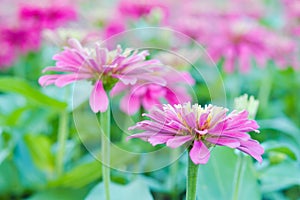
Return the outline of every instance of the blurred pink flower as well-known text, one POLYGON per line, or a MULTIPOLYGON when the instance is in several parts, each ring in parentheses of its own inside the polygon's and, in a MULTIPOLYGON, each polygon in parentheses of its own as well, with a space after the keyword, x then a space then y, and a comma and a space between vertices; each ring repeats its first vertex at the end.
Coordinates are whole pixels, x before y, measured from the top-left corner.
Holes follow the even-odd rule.
POLYGON ((114 35, 122 32, 126 30, 126 28, 125 24, 123 20, 120 19, 122 18, 114 18, 116 19, 109 20, 104 29, 104 39, 106 39, 114 35))
POLYGON ((1 50, 0 51, 0 68, 4 68, 9 67, 13 64, 14 61, 16 56, 14 50, 12 46, 5 41, 0 41, 1 50))
POLYGON ((128 139, 135 138, 139 138, 149 142, 153 145, 161 144, 165 144, 169 147, 176 148, 187 143, 191 145, 190 156, 191 160, 196 164, 204 164, 208 162, 210 156, 209 147, 215 145, 226 146, 231 148, 235 148, 248 154, 261 163, 264 150, 258 142, 250 138, 250 135, 246 133, 252 131, 258 132, 258 124, 253 120, 249 120, 247 111, 238 112, 234 111, 226 116, 227 109, 226 108, 209 105, 204 108, 197 104, 191 106, 190 102, 182 105, 165 105, 158 107, 154 107, 149 114, 143 114, 151 119, 139 122, 134 126, 129 128, 129 130, 142 130, 143 132, 129 136, 128 139))
POLYGON ((65 24, 70 21, 76 20, 77 16, 77 12, 76 11, 73 7, 69 6, 59 6, 53 5, 46 7, 42 7, 33 5, 29 5, 27 4, 20 8, 19 12, 19 16, 21 20, 27 23, 32 25, 33 27, 44 28, 54 29, 65 24))
POLYGON ((282 0, 282 1, 284 5, 284 13, 286 17, 287 28, 288 28, 290 33, 295 36, 300 36, 300 4, 298 0, 282 0))
POLYGON ((160 9, 163 14, 164 17, 167 17, 168 15, 169 10, 168 9, 167 1, 159 0, 145 1, 147 0, 120 0, 118 5, 118 9, 121 15, 127 17, 136 18, 134 19, 149 15, 154 9, 160 9))
POLYGON ((0 40, 11 46, 11 47, 15 52, 16 53, 20 53, 24 54, 28 52, 29 51, 34 51, 38 50, 41 41, 40 30, 35 30, 30 27, 27 27, 21 24, 20 25, 14 26, 5 26, 0 28, 0 40))
POLYGON ((94 48, 84 48, 76 39, 70 39, 69 41, 70 47, 66 47, 65 50, 55 55, 52 59, 56 60, 56 66, 46 68, 44 71, 66 72, 68 74, 62 73, 42 76, 39 80, 39 83, 43 86, 54 84, 59 87, 62 87, 73 82, 84 79, 92 81, 94 87, 90 99, 90 103, 91 109, 95 112, 103 112, 107 109, 109 101, 106 93, 119 81, 126 85, 129 84, 134 84, 139 80, 154 82, 164 85, 166 81, 162 78, 157 76, 152 72, 159 71, 162 67, 161 63, 157 60, 146 60, 146 56, 150 54, 146 51, 139 52, 129 49, 122 50, 119 45, 116 50, 112 51, 102 48, 98 45, 94 48))
POLYGON ((119 93, 126 91, 124 96, 121 101, 120 107, 122 111, 130 115, 134 114, 142 107, 147 110, 149 110, 154 106, 161 103, 162 100, 166 101, 170 104, 176 104, 186 102, 191 100, 191 98, 187 91, 187 85, 193 85, 195 81, 187 72, 175 72, 174 69, 171 70, 166 67, 161 71, 157 72, 157 76, 164 78, 166 81, 166 85, 161 85, 154 83, 144 83, 140 81, 134 85, 125 85, 120 82, 115 86, 111 92, 111 95, 114 96, 119 93))
POLYGON ((264 28, 252 21, 242 19, 238 20, 234 19, 232 20, 226 19, 228 20, 220 20, 218 24, 219 29, 210 35, 210 40, 206 41, 207 50, 209 54, 216 63, 222 58, 224 58, 224 70, 229 73, 232 73, 237 65, 240 68, 241 72, 246 73, 251 69, 251 63, 254 59, 260 67, 264 67, 266 63, 270 57, 272 50, 266 43, 267 38, 272 37, 273 33, 264 28))

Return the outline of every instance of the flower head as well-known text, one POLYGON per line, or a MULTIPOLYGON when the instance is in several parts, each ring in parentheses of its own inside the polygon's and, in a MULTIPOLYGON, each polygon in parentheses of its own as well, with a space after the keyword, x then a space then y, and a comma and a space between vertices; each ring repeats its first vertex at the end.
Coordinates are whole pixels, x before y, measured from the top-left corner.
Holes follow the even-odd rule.
POLYGON ((56 62, 56 66, 47 68, 43 71, 67 72, 58 74, 44 75, 39 79, 39 83, 43 86, 54 84, 59 87, 62 87, 78 80, 88 80, 92 82, 94 86, 90 99, 90 106, 95 113, 99 111, 103 112, 107 110, 108 104, 108 98, 106 92, 113 88, 118 81, 121 81, 124 85, 134 84, 139 80, 154 82, 164 85, 165 81, 164 79, 155 75, 154 72, 159 70, 164 66, 157 60, 145 60, 147 55, 150 54, 146 51, 139 52, 131 49, 126 49, 123 51, 119 45, 116 50, 110 51, 97 45, 93 48, 84 48, 76 39, 70 39, 69 42, 70 47, 66 47, 63 51, 55 55, 53 58, 56 62))
POLYGON ((191 98, 187 91, 186 87, 189 85, 193 85, 195 81, 187 72, 177 72, 170 68, 166 67, 157 73, 158 76, 163 77, 166 81, 166 85, 163 85, 155 83, 146 83, 143 81, 139 81, 134 85, 125 85, 120 82, 115 86, 111 93, 113 96, 125 90, 125 94, 121 101, 120 107, 122 111, 130 115, 134 114, 142 107, 148 111, 154 106, 161 103, 161 101, 167 101, 170 105, 186 102, 191 100, 191 98))
POLYGON ((168 147, 175 148, 187 143, 191 143, 190 157, 195 164, 203 164, 207 163, 210 156, 209 147, 215 145, 226 146, 238 149, 250 155, 260 162, 262 161, 262 155, 264 151, 258 142, 250 138, 250 135, 246 133, 252 131, 258 132, 258 124, 253 120, 248 120, 248 111, 242 111, 240 112, 234 111, 227 115, 226 114, 228 110, 225 108, 210 105, 203 107, 197 104, 192 105, 189 103, 181 105, 164 105, 161 107, 154 107, 149 114, 143 114, 151 119, 149 120, 145 120, 136 124, 136 126, 130 127, 129 130, 135 130, 133 129, 143 130, 143 132, 129 136, 129 138, 139 138, 149 142, 153 145, 162 144, 166 144, 168 147))
POLYGON ((21 7, 19 11, 19 16, 21 20, 25 21, 33 26, 35 26, 41 28, 46 28, 53 29, 66 24, 67 22, 75 20, 77 18, 77 14, 75 9, 73 7, 69 6, 61 6, 53 5, 46 7, 41 7, 33 5, 26 5, 22 7, 21 7))

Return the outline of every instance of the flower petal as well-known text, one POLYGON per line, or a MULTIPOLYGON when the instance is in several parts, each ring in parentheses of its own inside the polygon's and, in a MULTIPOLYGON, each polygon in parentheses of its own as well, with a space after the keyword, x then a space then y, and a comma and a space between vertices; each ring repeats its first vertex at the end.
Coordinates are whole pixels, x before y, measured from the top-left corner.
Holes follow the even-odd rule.
POLYGON ((95 84, 92 92, 90 97, 90 101, 89 101, 92 111, 96 113, 100 111, 100 112, 104 112, 107 110, 109 102, 109 100, 105 91, 103 87, 102 81, 98 80, 95 84))
POLYGON ((140 98, 134 95, 126 94, 122 99, 120 103, 120 106, 121 110, 129 115, 132 115, 136 113, 139 109, 141 105, 140 98))
POLYGON ((166 144, 167 146, 172 148, 176 148, 186 143, 187 142, 192 140, 193 138, 193 137, 189 135, 187 136, 176 136, 168 140, 166 144))
POLYGON ((240 144, 239 140, 235 138, 225 137, 210 137, 205 139, 207 140, 207 141, 213 144, 219 145, 222 146, 227 146, 231 148, 235 148, 240 146, 240 144))
POLYGON ((210 156, 210 152, 208 148, 206 146, 202 141, 194 141, 193 147, 192 148, 190 152, 190 157, 192 161, 196 164, 206 164, 208 161, 210 156))

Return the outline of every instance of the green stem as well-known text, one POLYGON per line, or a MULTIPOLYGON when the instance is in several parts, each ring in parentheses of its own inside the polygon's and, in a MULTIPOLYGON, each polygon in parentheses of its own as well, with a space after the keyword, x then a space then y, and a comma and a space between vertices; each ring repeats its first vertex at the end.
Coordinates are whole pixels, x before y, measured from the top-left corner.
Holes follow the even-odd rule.
POLYGON ((110 107, 109 105, 107 109, 105 112, 101 113, 100 114, 100 125, 103 131, 101 135, 102 137, 102 163, 103 161, 102 167, 102 171, 103 179, 105 190, 106 200, 110 200, 110 167, 109 169, 110 161, 110 141, 109 143, 110 135, 110 107))
POLYGON ((236 170, 238 170, 235 181, 236 180, 234 184, 235 184, 233 195, 233 200, 238 200, 239 198, 239 191, 241 179, 245 169, 244 170, 245 166, 245 162, 244 155, 240 153, 239 155, 238 153, 238 160, 239 158, 238 165, 238 169, 236 170))
POLYGON ((68 114, 66 110, 63 110, 60 115, 59 123, 58 136, 58 151, 56 159, 56 170, 58 177, 63 172, 64 164, 64 157, 66 146, 66 141, 68 137, 68 114))
POLYGON ((189 154, 188 156, 188 166, 187 183, 186 196, 186 200, 196 200, 196 196, 197 182, 198 171, 199 165, 194 164, 192 160, 191 161, 189 154))

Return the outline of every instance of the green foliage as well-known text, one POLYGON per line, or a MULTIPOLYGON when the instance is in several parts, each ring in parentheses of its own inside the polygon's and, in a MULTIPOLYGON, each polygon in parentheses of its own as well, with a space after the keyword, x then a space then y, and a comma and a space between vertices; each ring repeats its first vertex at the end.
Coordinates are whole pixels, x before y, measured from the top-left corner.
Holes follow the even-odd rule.
POLYGON ((211 157, 209 161, 206 165, 200 166, 198 178, 198 191, 197 189, 199 199, 216 200, 221 199, 236 200, 241 199, 248 200, 257 200, 261 199, 261 192, 258 183, 258 181, 253 164, 253 162, 251 158, 242 154, 236 155, 232 149, 221 147, 215 147, 211 153, 211 157))

